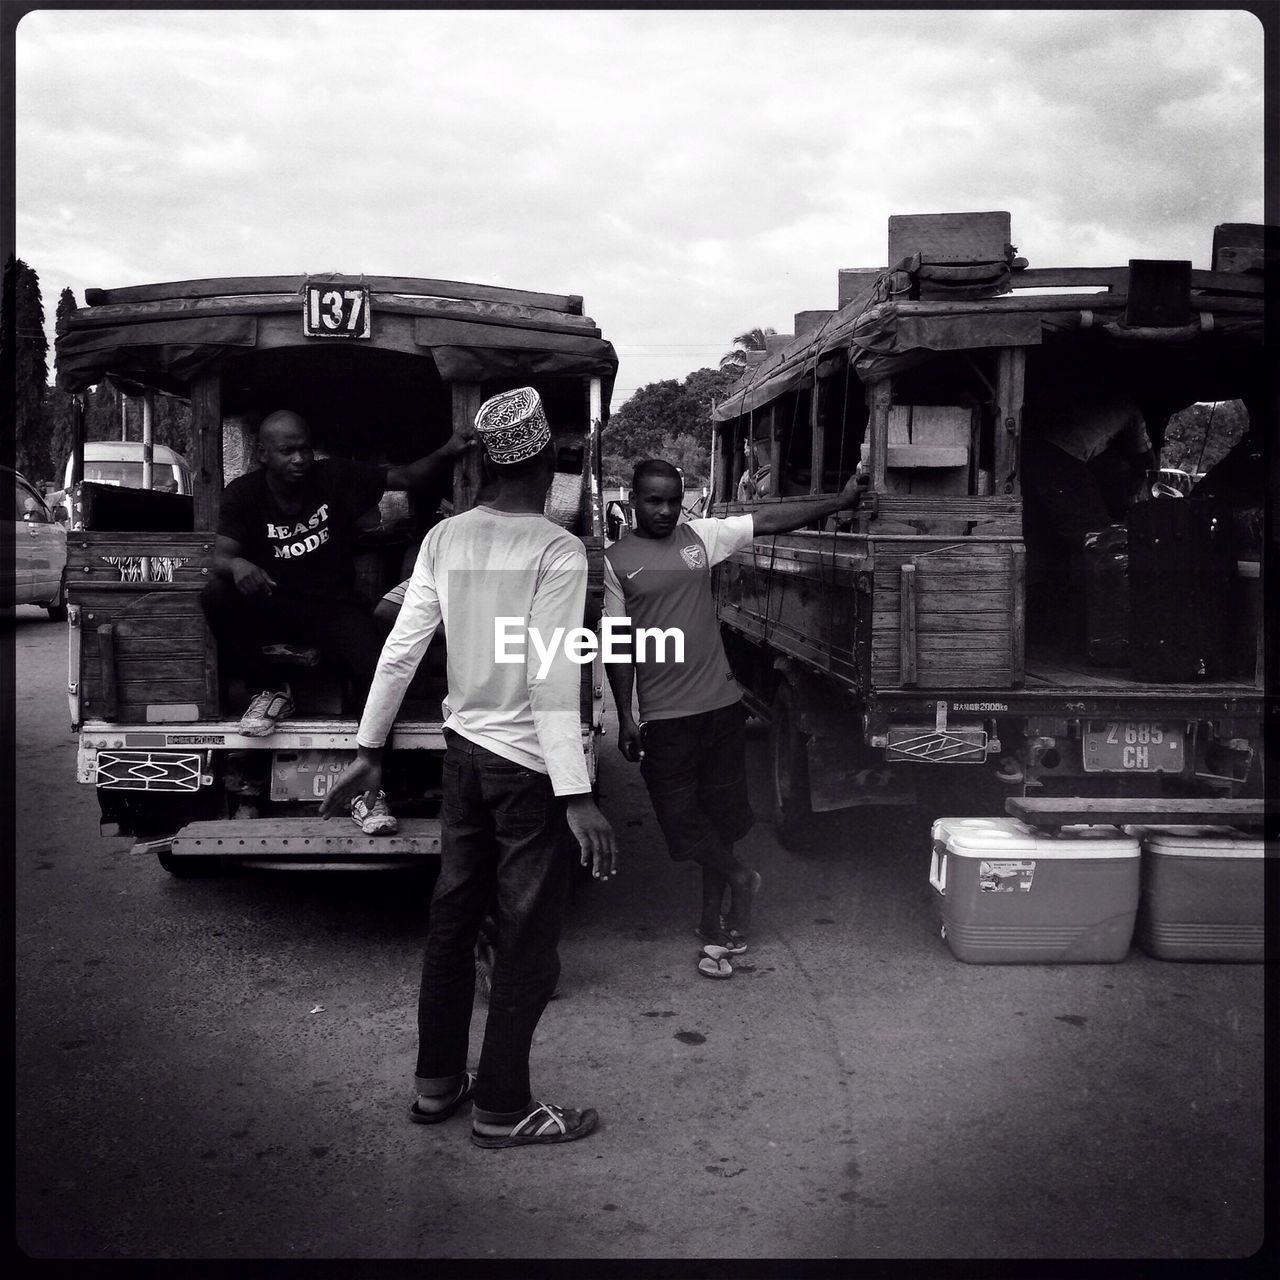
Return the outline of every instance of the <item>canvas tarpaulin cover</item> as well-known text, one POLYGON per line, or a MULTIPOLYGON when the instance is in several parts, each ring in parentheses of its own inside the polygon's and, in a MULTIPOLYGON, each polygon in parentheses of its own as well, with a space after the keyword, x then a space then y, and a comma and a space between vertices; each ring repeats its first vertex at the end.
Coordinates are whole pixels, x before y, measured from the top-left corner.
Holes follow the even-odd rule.
MULTIPOLYGON (((257 345, 258 319, 253 315, 204 315, 140 322, 72 327, 57 338, 57 386, 68 392, 82 391, 111 375, 172 389, 186 388, 198 374, 232 354, 257 345)), ((613 345, 601 338, 439 318, 415 318, 414 338, 445 380, 479 382, 529 376, 599 376, 611 386, 618 364, 613 345)))

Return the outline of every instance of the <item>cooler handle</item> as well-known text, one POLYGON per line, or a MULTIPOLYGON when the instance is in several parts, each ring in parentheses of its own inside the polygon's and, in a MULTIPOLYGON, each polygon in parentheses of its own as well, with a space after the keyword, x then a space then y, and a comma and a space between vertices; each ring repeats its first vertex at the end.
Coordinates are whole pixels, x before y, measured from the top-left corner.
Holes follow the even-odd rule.
POLYGON ((935 845, 931 854, 930 883, 941 895, 945 896, 946 890, 946 878, 947 856, 945 850, 935 845))

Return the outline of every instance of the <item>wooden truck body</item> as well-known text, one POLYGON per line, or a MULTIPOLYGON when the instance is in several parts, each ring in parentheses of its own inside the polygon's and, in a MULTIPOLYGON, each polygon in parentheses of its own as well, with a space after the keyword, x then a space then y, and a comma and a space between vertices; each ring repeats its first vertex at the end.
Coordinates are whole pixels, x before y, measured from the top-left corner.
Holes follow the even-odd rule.
MULTIPOLYGON (((602 595, 603 519, 599 479, 600 438, 617 363, 613 349, 583 310, 581 298, 438 280, 325 275, 193 281, 86 293, 86 305, 59 324, 58 382, 80 405, 77 457, 83 458, 83 391, 107 379, 145 401, 158 392, 190 399, 192 496, 79 483, 68 537, 69 699, 73 727, 79 731, 78 780, 97 789, 106 833, 134 834, 178 874, 230 860, 268 865, 385 866, 438 854, 444 678, 436 644, 414 680, 390 740, 387 776, 393 807, 404 815, 397 837, 364 837, 351 823, 321 822, 317 804, 354 749, 358 714, 331 671, 290 670, 298 710, 265 739, 243 737, 199 601, 210 571, 223 482, 254 465, 252 426, 274 408, 292 408, 307 417, 318 452, 385 463, 406 463, 435 450, 490 394, 527 383, 539 388, 552 423, 558 466, 547 514, 584 540, 589 562, 589 594, 602 595), (233 819, 227 780, 242 773, 238 753, 267 753, 272 783, 253 820, 233 819)), ((439 511, 418 497, 386 496, 357 537, 356 584, 371 603, 408 574, 413 547, 442 511, 462 512, 475 504, 481 478, 474 450, 458 463, 439 511)), ((582 700, 584 746, 592 768, 603 686, 598 669, 584 665, 582 700)))
POLYGON ((786 836, 815 812, 859 804, 912 803, 921 769, 1000 763, 1011 776, 1007 808, 1050 824, 1122 813, 1198 821, 1260 818, 1263 708, 1262 542, 1240 547, 1229 607, 1233 642, 1230 668, 1177 682, 1139 678, 1123 666, 1096 666, 1063 637, 1045 634, 1040 602, 1055 590, 1028 556, 1022 485, 1025 408, 1076 382, 1114 385, 1142 406, 1149 432, 1158 440, 1170 415, 1195 402, 1243 400, 1257 429, 1274 442, 1273 364, 1264 341, 1262 275, 1191 270, 1188 263, 1132 262, 1125 268, 1029 270, 1008 243, 1008 215, 941 215, 931 218, 891 220, 894 269, 841 274, 840 309, 797 315, 798 336, 750 368, 713 413, 712 515, 745 511, 744 499, 785 504, 836 491, 860 466, 877 497, 876 511, 757 541, 715 570, 717 607, 727 651, 751 710, 771 722, 773 817, 786 836), (964 245, 965 220, 998 218, 1005 224, 968 226, 979 245, 964 245))

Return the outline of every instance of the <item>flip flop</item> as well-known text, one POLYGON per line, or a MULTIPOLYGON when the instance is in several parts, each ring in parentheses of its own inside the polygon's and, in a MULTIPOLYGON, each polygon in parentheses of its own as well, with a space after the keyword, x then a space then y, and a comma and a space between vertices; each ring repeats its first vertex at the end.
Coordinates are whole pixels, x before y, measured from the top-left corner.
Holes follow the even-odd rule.
POLYGON ((733 971, 731 964, 723 956, 717 957, 704 953, 699 958, 697 967, 700 974, 705 977, 713 979, 727 979, 732 977, 733 971))
POLYGON ((438 1124, 448 1119, 458 1111, 463 1104, 471 1100, 476 1078, 475 1074, 464 1071, 462 1082, 458 1089, 457 1095, 437 1111, 428 1112, 420 1109, 416 1097, 410 1108, 410 1117, 412 1122, 418 1124, 438 1124))

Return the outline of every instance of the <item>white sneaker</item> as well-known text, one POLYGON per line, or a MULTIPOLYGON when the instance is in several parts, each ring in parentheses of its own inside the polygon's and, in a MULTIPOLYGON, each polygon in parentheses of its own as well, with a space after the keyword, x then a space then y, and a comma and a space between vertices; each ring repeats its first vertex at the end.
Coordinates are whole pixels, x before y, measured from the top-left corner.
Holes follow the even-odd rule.
POLYGON ((364 794, 356 797, 351 806, 351 818, 365 835, 393 835, 398 829, 397 819, 390 812, 384 791, 380 790, 376 794, 371 805, 364 794))
POLYGON ((254 697, 239 723, 238 730, 241 735, 256 737, 268 736, 274 731, 277 721, 290 715, 294 710, 294 703, 287 689, 282 691, 265 690, 254 697))

